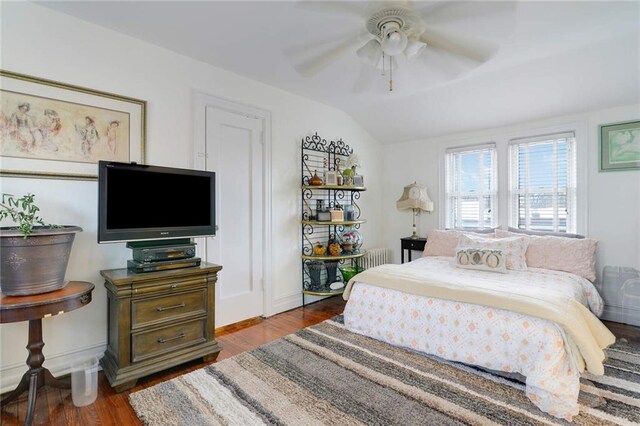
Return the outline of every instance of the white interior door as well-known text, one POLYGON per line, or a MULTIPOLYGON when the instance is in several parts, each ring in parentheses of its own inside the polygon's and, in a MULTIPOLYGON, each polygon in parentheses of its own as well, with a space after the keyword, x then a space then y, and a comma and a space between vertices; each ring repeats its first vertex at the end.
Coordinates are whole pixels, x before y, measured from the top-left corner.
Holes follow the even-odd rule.
POLYGON ((216 289, 216 327, 234 323, 264 314, 263 283, 263 230, 264 216, 263 153, 263 120, 207 106, 206 111, 206 169, 216 172, 216 210, 218 230, 216 236, 208 239, 206 259, 210 262, 219 264, 224 267, 219 274, 216 289))

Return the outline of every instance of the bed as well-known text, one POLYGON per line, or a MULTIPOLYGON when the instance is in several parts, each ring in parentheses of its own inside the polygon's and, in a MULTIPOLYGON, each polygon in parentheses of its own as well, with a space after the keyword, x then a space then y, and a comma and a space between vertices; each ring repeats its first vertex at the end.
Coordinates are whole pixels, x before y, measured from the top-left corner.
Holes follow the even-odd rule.
MULTIPOLYGON (((526 377, 526 392, 529 399, 542 410, 555 416, 569 420, 579 412, 578 399, 581 373, 603 374, 604 349, 616 339, 597 317, 603 311, 603 301, 590 280, 577 273, 525 265, 519 269, 500 272, 462 268, 455 254, 451 257, 451 250, 460 250, 460 239, 470 235, 454 237, 454 247, 425 247, 424 257, 402 265, 382 265, 365 271, 350 280, 343 296, 347 301, 344 313, 345 327, 353 332, 448 359, 508 373, 517 373, 526 377)), ((531 243, 531 237, 518 236, 517 241, 523 243, 522 262, 540 266, 540 255, 550 267, 559 267, 553 263, 559 261, 549 244, 566 253, 568 245, 586 243, 567 242, 567 238, 556 237, 531 243)), ((584 250, 571 250, 570 255, 581 257, 577 259, 562 259, 560 268, 571 269, 582 262, 594 270, 593 259, 585 259, 584 250)), ((512 234, 497 234, 474 239, 487 241, 496 236, 502 241, 515 240, 512 234)), ((583 274, 595 278, 595 270, 583 274)))

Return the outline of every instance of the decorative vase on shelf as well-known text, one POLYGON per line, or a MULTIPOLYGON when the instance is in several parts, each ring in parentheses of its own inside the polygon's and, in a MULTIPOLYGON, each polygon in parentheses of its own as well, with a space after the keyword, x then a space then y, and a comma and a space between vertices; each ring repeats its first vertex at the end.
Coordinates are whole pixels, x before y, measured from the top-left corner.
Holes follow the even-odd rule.
POLYGON ((310 185, 315 186, 319 186, 323 184, 323 180, 317 175, 317 171, 314 171, 314 175, 310 178, 309 183, 310 185))
POLYGON ((337 260, 335 261, 324 261, 327 272, 327 284, 330 284, 336 281, 337 281, 338 262, 337 260))
POLYGON ((310 281, 309 286, 305 289, 313 291, 320 288, 322 284, 321 279, 322 270, 325 269, 324 262, 320 261, 307 261, 305 262, 308 272, 310 281))
POLYGON ((358 230, 354 226, 348 225, 338 234, 338 240, 343 250, 343 254, 347 255, 350 254, 357 254, 362 244, 362 237, 358 230))
POLYGON ((334 234, 330 234, 329 239, 327 245, 329 252, 330 256, 339 256, 342 250, 340 245, 337 240, 334 236, 334 234))
POLYGON ((314 255, 319 256, 324 256, 326 252, 327 248, 320 242, 318 242, 314 245, 313 250, 314 255))
POLYGON ((356 220, 356 214, 354 206, 350 204, 348 204, 344 206, 344 220, 347 221, 351 221, 356 220))

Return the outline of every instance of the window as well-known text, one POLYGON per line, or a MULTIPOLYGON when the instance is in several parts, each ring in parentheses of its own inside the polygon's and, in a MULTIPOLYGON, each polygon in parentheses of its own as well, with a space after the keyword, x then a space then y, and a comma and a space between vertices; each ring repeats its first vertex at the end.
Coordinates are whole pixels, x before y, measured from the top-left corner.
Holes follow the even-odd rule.
POLYGON ((446 179, 445 183, 446 209, 446 228, 481 228, 497 226, 497 192, 496 147, 494 143, 469 147, 450 149, 446 151, 445 167, 446 179))
POLYGON ((518 135, 493 135, 490 143, 447 148, 444 152, 444 164, 441 182, 442 203, 441 226, 449 229, 510 227, 533 231, 575 233, 586 234, 586 173, 585 168, 586 152, 577 146, 585 131, 581 122, 568 125, 550 127, 518 135))
POLYGON ((576 175, 575 134, 571 132, 535 137, 512 139, 509 143, 510 148, 509 209, 509 226, 528 230, 576 233, 576 175))

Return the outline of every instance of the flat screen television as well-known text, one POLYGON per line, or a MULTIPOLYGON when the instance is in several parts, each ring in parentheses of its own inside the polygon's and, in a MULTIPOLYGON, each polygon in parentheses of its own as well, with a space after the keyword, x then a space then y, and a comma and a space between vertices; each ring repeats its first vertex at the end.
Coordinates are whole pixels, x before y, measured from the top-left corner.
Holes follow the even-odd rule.
POLYGON ((168 240, 215 235, 216 228, 215 215, 215 172, 130 163, 99 161, 98 168, 98 243, 117 242, 132 242, 158 240, 167 244, 168 240))

